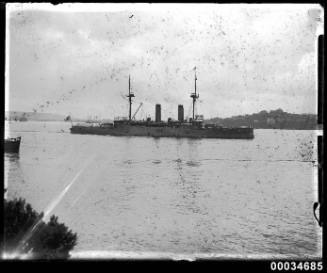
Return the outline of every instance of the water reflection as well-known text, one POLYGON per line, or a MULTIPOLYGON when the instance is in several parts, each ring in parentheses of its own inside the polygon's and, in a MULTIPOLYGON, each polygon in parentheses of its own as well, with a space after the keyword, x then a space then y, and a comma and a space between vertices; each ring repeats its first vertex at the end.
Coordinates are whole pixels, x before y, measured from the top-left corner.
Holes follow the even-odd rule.
POLYGON ((18 161, 20 157, 19 154, 20 153, 5 153, 5 161, 14 162, 18 161))
POLYGON ((4 165, 5 173, 4 180, 5 188, 8 188, 9 184, 9 180, 13 180, 18 182, 19 183, 25 183, 24 177, 21 170, 20 161, 20 157, 18 153, 5 153, 4 156, 4 165), (13 173, 17 173, 14 176, 13 173))
MULTIPOLYGON (((177 140, 176 151, 177 157, 178 158, 172 161, 176 164, 175 170, 176 169, 178 176, 176 182, 178 195, 177 196, 176 203, 172 204, 177 208, 180 213, 185 214, 185 212, 192 214, 205 214, 199 203, 199 198, 198 200, 197 195, 201 190, 199 183, 200 172, 196 169, 201 165, 200 162, 201 161, 191 160, 186 161, 182 159, 181 148, 185 142, 184 140, 177 140), (193 171, 188 167, 196 167, 193 171)), ((187 139, 186 143, 188 144, 188 151, 191 155, 196 156, 197 150, 199 140, 193 139, 187 139)), ((194 159, 190 155, 189 158, 194 159)))
POLYGON ((158 150, 160 147, 160 142, 161 138, 159 137, 154 137, 153 140, 155 144, 155 146, 158 150))

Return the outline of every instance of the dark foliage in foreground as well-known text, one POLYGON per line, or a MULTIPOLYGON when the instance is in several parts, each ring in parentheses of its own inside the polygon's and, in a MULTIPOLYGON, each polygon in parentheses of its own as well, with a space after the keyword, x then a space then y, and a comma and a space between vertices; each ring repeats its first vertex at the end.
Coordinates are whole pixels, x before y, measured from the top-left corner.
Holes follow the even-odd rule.
POLYGON ((7 200, 4 201, 4 251, 8 253, 13 252, 27 253, 32 252, 33 258, 40 259, 48 259, 52 258, 59 259, 65 259, 69 257, 69 251, 73 249, 77 242, 77 234, 68 229, 64 224, 58 222, 58 218, 53 215, 48 223, 45 223, 42 219, 44 213, 39 213, 32 209, 31 205, 25 202, 25 200, 20 198, 21 199, 7 200))

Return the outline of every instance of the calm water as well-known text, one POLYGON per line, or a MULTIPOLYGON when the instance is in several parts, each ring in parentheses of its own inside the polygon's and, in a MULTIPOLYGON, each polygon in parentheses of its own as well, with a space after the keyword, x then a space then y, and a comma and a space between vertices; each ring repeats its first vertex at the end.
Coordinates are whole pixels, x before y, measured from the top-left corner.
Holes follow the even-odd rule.
POLYGON ((38 211, 47 211, 54 206, 51 212, 78 234, 78 243, 71 256, 78 257, 85 255, 110 255, 117 252, 198 254, 207 254, 244 257, 254 255, 269 257, 279 255, 302 257, 321 257, 321 231, 313 216, 312 210, 313 202, 317 201, 317 183, 315 178, 317 170, 316 135, 315 131, 255 130, 255 140, 183 139, 73 135, 69 133, 70 123, 45 122, 12 122, 7 133, 12 136, 23 136, 19 157, 5 155, 6 181, 8 185, 8 198, 23 197, 38 211), (66 187, 66 195, 59 197, 66 187))

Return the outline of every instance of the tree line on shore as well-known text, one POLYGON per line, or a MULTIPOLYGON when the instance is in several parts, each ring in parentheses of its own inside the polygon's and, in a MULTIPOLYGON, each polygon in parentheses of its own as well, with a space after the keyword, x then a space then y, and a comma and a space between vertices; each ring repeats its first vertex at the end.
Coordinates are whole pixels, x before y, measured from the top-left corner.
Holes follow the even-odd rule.
POLYGON ((317 123, 317 115, 313 114, 296 114, 284 112, 282 109, 277 109, 269 112, 264 110, 250 115, 240 115, 227 118, 213 118, 205 121, 208 123, 214 123, 219 124, 223 126, 230 127, 251 126, 256 129, 289 129, 308 130, 321 129, 317 123))

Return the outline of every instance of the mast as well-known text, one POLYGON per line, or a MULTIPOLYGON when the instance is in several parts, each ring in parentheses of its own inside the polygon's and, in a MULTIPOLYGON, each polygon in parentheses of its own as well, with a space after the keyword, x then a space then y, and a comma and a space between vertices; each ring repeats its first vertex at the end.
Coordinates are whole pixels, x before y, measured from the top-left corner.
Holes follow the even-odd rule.
POLYGON ((199 98, 199 94, 196 93, 196 83, 197 79, 196 72, 196 67, 194 68, 195 72, 195 76, 194 81, 195 87, 194 85, 195 91, 193 94, 192 92, 190 96, 193 100, 193 113, 192 117, 194 121, 194 117, 195 103, 198 98, 199 98))
POLYGON ((130 79, 130 74, 129 77, 129 94, 125 96, 129 98, 129 121, 131 121, 131 117, 132 103, 132 97, 135 97, 134 93, 131 93, 130 88, 131 90, 130 79))

